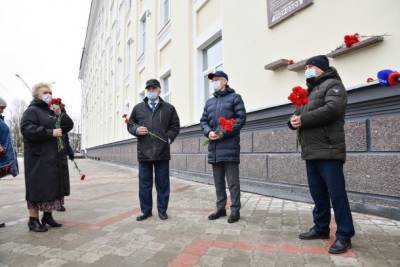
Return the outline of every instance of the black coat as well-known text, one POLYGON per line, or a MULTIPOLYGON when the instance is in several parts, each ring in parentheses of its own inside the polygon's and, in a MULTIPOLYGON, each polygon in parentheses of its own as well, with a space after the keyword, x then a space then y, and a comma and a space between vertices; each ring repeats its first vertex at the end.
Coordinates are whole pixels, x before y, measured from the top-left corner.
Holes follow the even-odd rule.
POLYGON ((301 109, 301 121, 302 125, 300 131, 300 136, 302 152, 301 151, 303 160, 326 159, 333 159, 345 161, 346 155, 345 135, 344 128, 347 99, 347 92, 335 68, 331 67, 321 75, 308 81, 309 95, 309 103, 305 107, 301 109))
MULTIPOLYGON (((53 129, 55 129, 55 121, 54 112, 50 110, 48 106, 44 101, 34 99, 22 116, 21 125, 21 130, 24 140, 24 160, 25 172, 26 194, 26 200, 33 202, 44 202, 57 200, 69 194, 70 190, 69 185, 67 158, 64 151, 58 151, 57 139, 53 135, 53 129)), ((61 125, 63 133, 69 132, 73 127, 73 122, 67 114, 63 114, 61 125)))
POLYGON ((175 139, 179 133, 180 129, 180 120, 174 106, 166 102, 159 98, 159 102, 154 113, 152 111, 148 104, 148 100, 146 97, 142 102, 136 105, 132 110, 127 127, 129 133, 137 137, 137 147, 138 161, 155 161, 170 160, 170 145, 175 139), (162 138, 166 143, 150 135, 141 136, 136 133, 138 127, 144 126, 151 132, 162 138))
POLYGON ((222 139, 214 141, 210 140, 208 148, 208 162, 212 164, 220 162, 240 162, 240 130, 245 125, 246 119, 246 112, 244 103, 240 95, 235 93, 234 89, 228 88, 227 90, 214 93, 214 97, 210 98, 206 103, 200 123, 203 133, 207 138, 211 130, 212 131, 216 131, 218 127, 218 118, 223 117, 227 119, 235 118, 234 131, 231 133, 225 133, 222 139))
POLYGON ((72 148, 70 143, 68 134, 65 134, 63 135, 64 149, 65 147, 64 151, 66 155, 67 155, 70 160, 74 160, 75 153, 74 152, 73 148, 72 148))

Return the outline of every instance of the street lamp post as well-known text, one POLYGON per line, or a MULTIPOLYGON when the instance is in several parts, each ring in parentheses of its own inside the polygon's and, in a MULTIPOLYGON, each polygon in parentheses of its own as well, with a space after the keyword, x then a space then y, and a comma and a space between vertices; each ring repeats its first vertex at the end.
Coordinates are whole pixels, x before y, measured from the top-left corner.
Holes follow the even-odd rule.
MULTIPOLYGON (((28 87, 29 92, 32 93, 32 89, 19 74, 15 74, 16 77, 21 80, 21 81, 24 85, 27 89, 28 87)), ((57 82, 54 81, 47 84, 51 85, 53 85, 57 82)))
POLYGON ((20 79, 25 86, 27 89, 28 87, 29 92, 32 93, 32 89, 31 88, 20 75, 16 74, 15 74, 18 79, 20 79))

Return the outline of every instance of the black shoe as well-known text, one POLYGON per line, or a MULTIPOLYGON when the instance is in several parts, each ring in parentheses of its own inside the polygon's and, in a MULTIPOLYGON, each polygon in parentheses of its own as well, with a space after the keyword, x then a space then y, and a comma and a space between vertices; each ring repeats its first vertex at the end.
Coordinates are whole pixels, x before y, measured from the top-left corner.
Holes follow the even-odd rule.
POLYGON ((329 233, 324 234, 320 234, 315 231, 314 228, 311 228, 308 232, 302 233, 299 235, 299 239, 306 240, 324 239, 329 239, 329 233))
POLYGON ((159 213, 159 218, 162 220, 167 220, 168 218, 168 217, 167 213, 159 213))
POLYGON ((341 254, 347 252, 352 246, 351 241, 350 239, 346 240, 336 239, 335 243, 329 248, 329 253, 332 254, 341 254))
POLYGON ((227 221, 229 223, 234 223, 239 221, 240 217, 240 213, 238 212, 233 212, 235 213, 231 213, 227 221))
POLYGON ((36 218, 30 217, 29 219, 28 226, 30 231, 39 232, 47 232, 48 230, 45 226, 41 224, 38 218, 36 218))
POLYGON ((0 223, 0 228, 3 228, 7 225, 5 223, 0 223))
POLYGON ((52 227, 61 227, 62 225, 55 221, 53 217, 52 218, 52 213, 50 212, 44 212, 44 214, 42 218, 42 223, 45 227, 46 225, 47 224, 52 227))
POLYGON ((65 212, 66 210, 64 206, 63 205, 58 209, 56 210, 59 212, 65 212))
POLYGON ((138 221, 142 221, 148 219, 150 217, 152 217, 152 214, 150 213, 146 214, 143 214, 137 217, 136 220, 138 221))
POLYGON ((208 218, 210 220, 215 220, 221 217, 227 216, 226 215, 226 211, 225 209, 223 210, 218 210, 215 212, 209 215, 208 218))

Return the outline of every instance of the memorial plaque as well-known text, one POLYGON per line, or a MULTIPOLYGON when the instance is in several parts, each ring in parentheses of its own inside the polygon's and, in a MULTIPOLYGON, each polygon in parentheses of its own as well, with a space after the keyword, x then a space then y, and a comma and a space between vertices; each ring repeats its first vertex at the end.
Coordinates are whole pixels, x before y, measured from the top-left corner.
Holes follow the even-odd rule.
POLYGON ((268 24, 269 28, 271 28, 299 11, 312 4, 314 0, 267 0, 268 24))

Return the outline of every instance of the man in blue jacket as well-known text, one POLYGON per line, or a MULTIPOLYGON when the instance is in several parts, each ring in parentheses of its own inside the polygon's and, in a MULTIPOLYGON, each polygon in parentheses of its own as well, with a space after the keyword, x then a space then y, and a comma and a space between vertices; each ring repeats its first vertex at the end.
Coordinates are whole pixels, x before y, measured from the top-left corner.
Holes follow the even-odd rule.
POLYGON ((208 162, 212 164, 214 181, 216 190, 217 200, 216 204, 217 208, 215 212, 209 215, 208 220, 215 220, 227 214, 225 208, 227 200, 225 178, 226 175, 231 198, 231 213, 228 219, 228 223, 232 223, 237 222, 240 218, 240 210, 241 206, 240 199, 240 185, 239 174, 240 152, 240 129, 244 126, 246 119, 246 112, 243 100, 228 84, 228 75, 222 71, 218 71, 207 76, 212 81, 212 85, 215 91, 212 98, 207 100, 200 123, 204 134, 210 141, 208 148, 208 162), (235 119, 234 127, 232 132, 226 132, 222 133, 218 131, 219 125, 218 119, 222 117, 226 119, 235 119))

